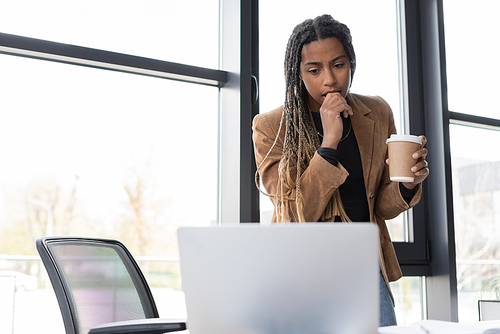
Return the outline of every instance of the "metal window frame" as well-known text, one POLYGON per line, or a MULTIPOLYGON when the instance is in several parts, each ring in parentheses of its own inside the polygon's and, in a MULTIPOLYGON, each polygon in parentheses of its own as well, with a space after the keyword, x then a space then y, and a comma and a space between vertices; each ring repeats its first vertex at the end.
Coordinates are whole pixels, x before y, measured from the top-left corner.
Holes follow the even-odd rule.
POLYGON ((500 130, 500 119, 497 119, 475 115, 449 111, 450 124, 464 125, 479 128, 491 130, 496 130, 496 131, 500 130))
POLYGON ((252 222, 259 222, 259 196, 253 180, 256 168, 253 150, 252 131, 251 127, 253 118, 258 112, 258 0, 220 0, 221 16, 221 63, 220 67, 228 71, 228 82, 221 91, 220 98, 221 110, 219 127, 221 142, 220 146, 219 169, 220 190, 219 197, 219 223, 225 225, 252 222))
POLYGON ((260 222, 260 211, 259 192, 255 184, 256 162, 253 148, 252 129, 251 127, 254 116, 259 113, 258 91, 259 73, 259 15, 258 0, 241 0, 241 14, 242 18, 241 27, 241 55, 241 74, 242 78, 241 85, 241 113, 240 134, 241 146, 240 159, 241 163, 240 168, 240 222, 246 222, 256 223, 260 222))
POLYGON ((427 252, 427 263, 424 268, 416 268, 414 274, 426 276, 425 285, 426 285, 427 317, 438 320, 458 321, 458 310, 453 207, 453 198, 451 176, 451 162, 449 128, 450 115, 448 111, 446 65, 443 10, 443 0, 405 0, 405 11, 407 34, 408 76, 409 93, 410 129, 411 133, 424 134, 428 137, 427 147, 429 151, 428 158, 431 172, 423 186, 422 202, 413 209, 414 221, 421 225, 424 230, 427 252))
MULTIPOLYGON (((421 72, 421 59, 415 56, 421 54, 421 46, 419 42, 420 34, 418 27, 418 22, 419 18, 416 14, 415 10, 403 0, 397 2, 399 18, 400 42, 401 46, 400 54, 402 85, 404 89, 401 93, 405 102, 404 106, 405 118, 406 122, 405 127, 413 134, 417 134, 426 133, 420 128, 421 121, 415 117, 420 115, 414 111, 421 110, 421 100, 419 86, 420 77, 418 76, 421 72)), ((427 234, 426 218, 419 209, 425 202, 425 191, 423 191, 421 202, 409 212, 410 228, 410 233, 412 237, 412 242, 393 242, 404 276, 426 276, 431 274, 431 269, 429 263, 429 244, 427 234)))
POLYGON ((0 53, 5 54, 77 65, 156 77, 192 83, 221 87, 227 82, 227 72, 165 61, 96 49, 27 37, 3 33, 0 33, 0 53))

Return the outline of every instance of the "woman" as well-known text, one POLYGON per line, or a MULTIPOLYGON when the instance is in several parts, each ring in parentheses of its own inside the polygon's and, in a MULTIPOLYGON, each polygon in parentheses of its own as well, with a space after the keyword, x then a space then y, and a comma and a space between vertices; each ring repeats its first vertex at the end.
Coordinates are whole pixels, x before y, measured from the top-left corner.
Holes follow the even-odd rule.
POLYGON ((427 138, 420 136, 423 146, 412 155, 418 161, 412 169, 415 176, 414 183, 392 183, 389 178, 386 139, 396 132, 392 111, 383 98, 358 95, 349 92, 356 65, 356 60, 349 29, 327 14, 311 20, 307 20, 295 27, 288 41, 285 59, 286 94, 284 106, 267 113, 255 116, 253 127, 253 136, 257 166, 263 185, 274 205, 273 222, 374 222, 379 226, 380 232, 381 303, 380 326, 396 325, 392 294, 388 283, 399 279, 402 275, 385 222, 417 204, 421 194, 421 183, 429 173, 425 159, 427 151, 424 147, 427 138))

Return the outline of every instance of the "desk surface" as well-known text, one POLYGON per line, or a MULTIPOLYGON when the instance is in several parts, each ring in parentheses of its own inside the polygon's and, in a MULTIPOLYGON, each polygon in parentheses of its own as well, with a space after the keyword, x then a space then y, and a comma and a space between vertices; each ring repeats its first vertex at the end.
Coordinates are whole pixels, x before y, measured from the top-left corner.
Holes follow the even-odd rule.
MULTIPOLYGON (((459 323, 431 320, 424 320, 415 323, 409 326, 398 326, 380 327, 378 330, 378 334, 500 334, 500 321, 486 321, 474 323, 459 323)), ((186 330, 175 333, 189 334, 189 330, 186 330)))
POLYGON ((459 323, 431 320, 425 320, 414 323, 410 326, 398 326, 380 327, 377 334, 489 334, 500 333, 500 321, 486 321, 474 323, 459 323))

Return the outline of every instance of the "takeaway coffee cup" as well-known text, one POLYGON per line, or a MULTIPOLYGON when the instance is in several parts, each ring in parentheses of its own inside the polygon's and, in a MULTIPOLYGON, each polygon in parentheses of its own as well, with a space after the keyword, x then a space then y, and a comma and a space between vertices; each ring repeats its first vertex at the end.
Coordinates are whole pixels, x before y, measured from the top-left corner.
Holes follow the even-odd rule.
POLYGON ((414 182, 414 173, 410 170, 416 163, 418 161, 411 156, 418 150, 422 144, 418 137, 413 135, 393 135, 387 140, 388 149, 390 177, 391 181, 408 182, 414 182))

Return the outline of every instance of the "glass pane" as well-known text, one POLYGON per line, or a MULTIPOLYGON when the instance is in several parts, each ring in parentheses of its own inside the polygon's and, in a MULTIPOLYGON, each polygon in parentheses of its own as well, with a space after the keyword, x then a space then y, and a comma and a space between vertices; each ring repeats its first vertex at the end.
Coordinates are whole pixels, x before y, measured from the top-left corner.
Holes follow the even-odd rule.
POLYGON ((28 0, 0 0, 0 32, 100 49, 210 68, 218 68, 218 38, 219 0, 191 0, 175 1, 153 0, 28 0), (189 37, 194 40, 189 43, 189 37))
POLYGON ((424 317, 422 298, 425 294, 424 287, 424 277, 415 277, 405 276, 397 281, 390 283, 395 302, 395 307, 397 322, 399 326, 408 326, 423 319, 424 317))
MULTIPOLYGON (((218 88, 184 83, 161 79, 16 57, 0 55, 0 89, 2 93, 0 120, 0 202, 0 254, 21 255, 36 255, 34 239, 47 234, 92 236, 108 237, 121 240, 136 257, 146 256, 143 269, 156 295, 175 295, 170 306, 177 310, 173 317, 179 317, 178 311, 183 310, 183 297, 180 289, 176 229, 184 225, 210 225, 217 220, 218 88), (203 109, 192 103, 194 91, 198 101, 203 101, 203 109)), ((44 277, 39 265, 13 261, 0 261, 0 270, 14 270, 37 277, 40 283, 44 277)), ((33 313, 16 306, 16 312, 24 321, 25 326, 32 324, 38 327, 21 332, 40 332, 41 323, 27 321, 33 313)), ((39 283, 39 289, 22 297, 32 298, 28 304, 44 302, 40 291, 46 284, 39 283)), ((37 303, 39 310, 49 310, 37 303)), ((169 317, 165 312, 160 309, 161 316, 169 317)))
POLYGON ((409 235, 407 219, 408 215, 404 213, 399 215, 393 219, 385 221, 388 228, 391 240, 399 242, 411 242, 409 235))
MULTIPOLYGON (((283 104, 285 96, 285 87, 283 67, 286 45, 294 27, 302 21, 327 13, 348 26, 351 32, 357 62, 355 75, 352 83, 351 92, 366 95, 380 95, 389 103, 393 111, 398 132, 402 132, 401 121, 399 81, 398 54, 397 17, 396 2, 392 0, 374 1, 360 0, 348 1, 316 0, 308 1, 306 6, 301 0, 268 0, 259 2, 260 46, 260 113, 267 112, 283 104), (280 13, 279 24, 276 24, 276 13, 280 13), (373 30, 369 27, 378 27, 373 30)), ((408 241, 405 237, 406 228, 404 218, 400 216, 388 225, 394 241, 408 241)), ((270 222, 273 206, 268 197, 261 194, 261 222, 266 223, 270 222)))
POLYGON ((489 279, 500 277, 498 257, 500 253, 500 200, 500 151, 492 148, 492 144, 500 143, 500 131, 487 130, 459 125, 450 125, 450 136, 453 173, 453 191, 458 291, 459 321, 478 321, 478 299, 497 299, 493 290, 485 285, 489 279), (477 143, 485 143, 483 146, 477 143))
POLYGON ((361 0, 348 1, 316 0, 309 1, 307 6, 303 6, 303 1, 297 0, 270 0, 259 3, 260 27, 260 112, 267 112, 283 104, 285 91, 283 67, 287 41, 295 26, 306 19, 312 18, 327 13, 348 26, 351 31, 357 61, 356 70, 352 84, 351 92, 368 95, 380 95, 389 103, 395 115, 397 127, 399 124, 399 86, 398 63, 398 49, 396 23, 396 8, 394 0, 373 1, 361 0), (280 24, 276 25, 276 12, 280 12, 280 24), (377 29, 369 29, 373 26, 377 26, 377 29), (378 52, 373 52, 375 47, 378 52))
POLYGON ((500 88, 500 84, 497 79, 500 75, 500 49, 498 45, 498 35, 500 31, 500 22, 497 17, 500 10, 500 0, 477 0, 472 6, 470 1, 464 0, 444 0, 444 12, 448 94, 449 110, 464 113, 493 118, 500 118, 500 106, 486 97, 496 96, 500 88))

